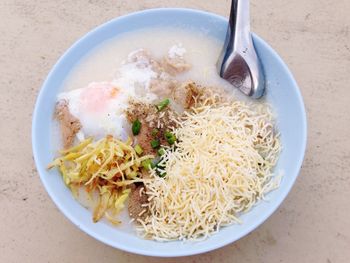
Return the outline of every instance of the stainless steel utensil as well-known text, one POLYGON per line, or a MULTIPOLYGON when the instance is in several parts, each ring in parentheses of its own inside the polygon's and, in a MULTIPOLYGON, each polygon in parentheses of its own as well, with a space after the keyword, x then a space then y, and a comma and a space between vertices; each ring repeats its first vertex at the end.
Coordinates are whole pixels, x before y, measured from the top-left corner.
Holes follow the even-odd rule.
POLYGON ((228 28, 224 47, 217 63, 218 72, 220 76, 228 81, 235 87, 241 90, 245 94, 253 98, 259 98, 264 94, 265 84, 263 70, 259 59, 256 53, 252 39, 250 29, 249 0, 232 0, 231 9, 228 28))

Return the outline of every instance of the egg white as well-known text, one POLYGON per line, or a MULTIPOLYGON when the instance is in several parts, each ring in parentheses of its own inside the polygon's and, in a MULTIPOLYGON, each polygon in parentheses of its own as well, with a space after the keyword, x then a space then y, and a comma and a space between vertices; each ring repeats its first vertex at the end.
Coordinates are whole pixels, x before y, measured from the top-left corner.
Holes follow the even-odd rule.
POLYGON ((94 82, 83 88, 77 89, 67 92, 60 93, 58 96, 58 100, 67 100, 70 113, 80 121, 82 128, 78 135, 78 139, 82 140, 86 137, 93 136, 96 140, 110 134, 125 141, 129 135, 131 129, 126 117, 125 111, 128 106, 129 95, 120 88, 116 87, 113 83, 103 82, 94 82), (107 96, 106 94, 111 93, 115 88, 116 92, 116 96, 107 96))

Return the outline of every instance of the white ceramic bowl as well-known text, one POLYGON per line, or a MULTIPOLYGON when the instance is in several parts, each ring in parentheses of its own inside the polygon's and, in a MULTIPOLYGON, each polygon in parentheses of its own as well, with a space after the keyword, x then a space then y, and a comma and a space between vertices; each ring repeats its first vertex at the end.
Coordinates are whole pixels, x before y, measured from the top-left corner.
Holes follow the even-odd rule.
POLYGON ((204 31, 211 36, 223 41, 226 33, 227 20, 217 15, 196 10, 182 9, 154 9, 135 13, 114 19, 93 30, 78 41, 61 57, 49 74, 38 96, 33 116, 32 137, 33 151, 36 165, 45 188, 54 202, 62 212, 68 218, 82 230, 97 239, 109 245, 129 252, 146 255, 167 257, 191 255, 206 252, 224 246, 237 240, 249 233, 262 223, 275 211, 285 198, 293 185, 298 175, 305 152, 307 132, 306 127, 306 115, 301 95, 296 83, 287 67, 275 51, 260 38, 254 35, 254 43, 264 68, 267 81, 266 99, 272 104, 277 113, 277 123, 281 136, 283 148, 276 169, 286 171, 279 189, 268 194, 269 202, 261 202, 249 212, 241 216, 244 223, 223 228, 216 234, 204 241, 195 243, 187 242, 167 242, 163 243, 143 239, 136 236, 132 226, 127 224, 120 228, 116 228, 104 222, 93 223, 91 219, 91 213, 77 202, 64 184, 61 177, 57 171, 47 171, 45 166, 53 160, 51 136, 52 119, 56 96, 66 76, 84 55, 102 42, 124 32, 153 27, 161 25, 168 26, 187 26, 194 30, 204 31))

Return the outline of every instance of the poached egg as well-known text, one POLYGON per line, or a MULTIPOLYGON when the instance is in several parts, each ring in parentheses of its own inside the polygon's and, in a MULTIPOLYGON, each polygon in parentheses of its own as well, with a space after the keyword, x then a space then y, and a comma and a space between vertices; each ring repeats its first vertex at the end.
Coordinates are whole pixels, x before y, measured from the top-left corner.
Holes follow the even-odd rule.
POLYGON ((150 103, 158 99, 157 95, 150 91, 150 84, 153 79, 157 78, 159 74, 153 70, 150 59, 145 51, 141 49, 130 53, 127 60, 123 61, 117 70, 113 81, 109 82, 92 82, 86 87, 65 92, 58 94, 58 101, 63 100, 67 101, 70 113, 80 121, 82 128, 77 134, 79 140, 92 136, 96 139, 98 139, 110 134, 119 139, 125 140, 129 137, 131 129, 125 113, 130 99, 139 100, 150 103))
POLYGON ((92 82, 87 87, 73 90, 68 92, 63 92, 58 95, 58 100, 67 100, 70 113, 80 121, 82 128, 77 135, 79 140, 83 140, 85 136, 92 136, 98 139, 110 134, 121 139, 126 140, 129 134, 130 126, 127 120, 124 112, 128 105, 128 101, 129 95, 122 89, 110 82, 92 82))

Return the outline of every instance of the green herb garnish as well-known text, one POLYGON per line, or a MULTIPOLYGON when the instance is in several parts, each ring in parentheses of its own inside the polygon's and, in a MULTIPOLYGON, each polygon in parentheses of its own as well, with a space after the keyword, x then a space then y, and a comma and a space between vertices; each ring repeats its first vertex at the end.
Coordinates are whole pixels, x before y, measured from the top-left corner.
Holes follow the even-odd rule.
POLYGON ((159 148, 157 152, 159 156, 161 156, 165 154, 166 152, 164 148, 160 148, 160 150, 159 148))
POLYGON ((154 137, 156 137, 158 135, 159 131, 159 130, 155 128, 151 131, 151 135, 154 137))
POLYGON ((138 144, 134 147, 135 152, 139 155, 140 155, 144 152, 143 151, 142 147, 138 144))
POLYGON ((155 168, 156 174, 160 177, 162 178, 166 176, 166 172, 164 171, 165 167, 165 165, 163 164, 159 164, 160 161, 159 161, 155 168))
POLYGON ((159 147, 160 145, 160 141, 157 139, 153 140, 150 142, 150 143, 153 149, 155 149, 159 147))
POLYGON ((159 172, 158 170, 157 174, 160 178, 164 178, 166 176, 166 172, 159 172))
POLYGON ((162 110, 170 104, 170 100, 168 99, 169 98, 165 99, 156 105, 156 106, 159 112, 160 111, 162 110))
POLYGON ((133 135, 138 135, 141 129, 141 123, 137 118, 132 124, 132 131, 133 135))
POLYGON ((167 130, 164 134, 164 136, 167 141, 170 145, 173 145, 174 144, 176 140, 176 136, 172 133, 168 131, 167 130))
POLYGON ((153 167, 153 163, 152 163, 151 159, 147 159, 141 162, 141 163, 144 169, 149 170, 153 167))

